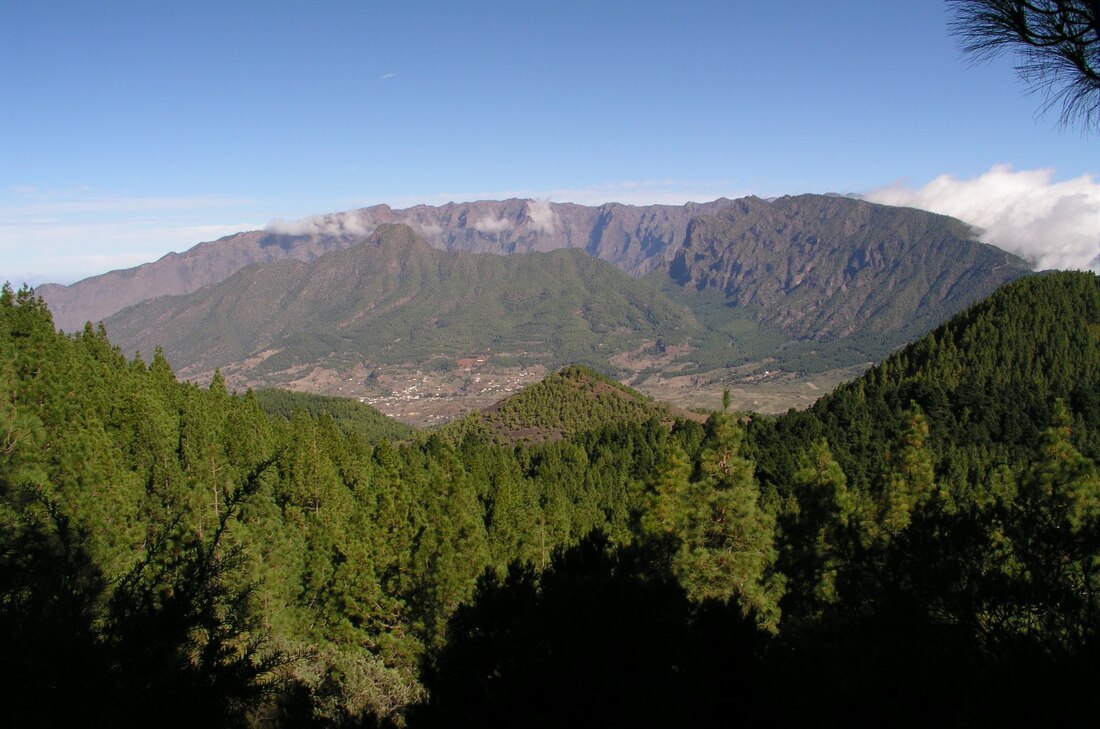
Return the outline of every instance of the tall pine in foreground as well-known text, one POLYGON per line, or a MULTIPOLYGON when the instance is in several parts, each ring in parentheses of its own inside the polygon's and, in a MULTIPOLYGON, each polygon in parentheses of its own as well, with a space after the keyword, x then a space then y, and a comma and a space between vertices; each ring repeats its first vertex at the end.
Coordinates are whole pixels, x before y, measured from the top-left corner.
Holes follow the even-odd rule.
POLYGON ((759 488, 753 474, 753 464, 741 455, 742 431, 729 413, 715 413, 708 422, 708 436, 695 464, 689 465, 680 449, 674 447, 660 475, 650 509, 643 522, 654 538, 666 540, 672 548, 671 567, 690 599, 699 602, 710 600, 738 603, 745 615, 752 614, 761 626, 771 631, 778 630, 779 615, 778 604, 783 591, 783 578, 770 569, 776 557, 774 516, 760 502, 759 488))

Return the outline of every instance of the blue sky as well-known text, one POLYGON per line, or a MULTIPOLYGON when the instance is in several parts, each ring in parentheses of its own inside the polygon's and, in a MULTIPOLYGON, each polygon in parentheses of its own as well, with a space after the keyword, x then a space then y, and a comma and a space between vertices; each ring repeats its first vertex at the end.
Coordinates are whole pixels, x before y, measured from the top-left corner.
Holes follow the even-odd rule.
POLYGON ((726 196, 842 192, 892 196, 890 203, 959 206, 989 230, 1008 188, 1019 189, 1012 208, 1042 208, 1030 235, 1082 235, 1073 255, 1088 255, 1091 231, 1100 231, 1100 139, 1058 126, 1057 112, 1037 115, 1042 99, 1024 92, 1007 58, 976 67, 963 60, 948 32, 949 9, 939 0, 802 2, 424 2, 26 2, 0 1, 0 274, 13 282, 66 281, 149 260, 237 230, 385 201, 395 207, 512 196, 581 202, 675 203, 726 196))

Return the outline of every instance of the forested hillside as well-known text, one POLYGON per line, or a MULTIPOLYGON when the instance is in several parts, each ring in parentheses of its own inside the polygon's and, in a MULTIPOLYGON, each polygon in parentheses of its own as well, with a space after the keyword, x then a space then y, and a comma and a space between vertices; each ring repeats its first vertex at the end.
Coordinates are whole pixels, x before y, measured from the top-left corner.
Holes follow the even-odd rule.
MULTIPOLYGON (((676 419, 671 408, 586 367, 573 365, 552 374, 540 382, 485 409, 439 429, 440 434, 453 439, 466 437, 471 431, 496 442, 529 444, 555 441, 593 431, 612 425, 638 424, 653 420, 670 424, 676 419)), ((682 410, 678 415, 692 417, 691 413, 682 410)))
POLYGON ((715 289, 726 295, 730 303, 753 313, 754 318, 803 339, 828 340, 860 333, 889 340, 888 334, 901 335, 901 342, 915 338, 960 309, 1027 273, 1016 256, 972 239, 973 232, 959 220, 914 209, 883 206, 834 196, 785 196, 769 202, 753 198, 740 199, 724 209, 692 219, 683 245, 664 267, 675 282, 696 289, 715 289))
POLYGON ((44 305, 28 291, 0 295, 0 678, 8 693, 7 716, 17 725, 264 725, 552 726, 701 724, 720 717, 769 725, 993 725, 1060 722, 1088 710, 1099 672, 1096 634, 1100 604, 1100 284, 1093 274, 1035 276, 1009 285, 805 411, 774 418, 718 411, 704 423, 675 418, 642 396, 573 368, 474 424, 389 438, 341 426, 327 413, 266 414, 255 394, 228 393, 220 376, 207 389, 177 381, 163 357, 128 361, 101 330, 58 335, 44 305), (529 427, 528 439, 502 436, 529 427))
POLYGON ((665 298, 651 282, 630 278, 607 263, 576 250, 514 256, 474 255, 437 251, 406 226, 385 225, 360 245, 332 253, 309 264, 287 261, 245 269, 224 282, 185 297, 163 297, 123 311, 106 322, 127 352, 153 350, 157 345, 191 377, 206 376, 218 367, 241 382, 280 380, 320 365, 345 371, 363 363, 407 365, 408 370, 455 365, 455 360, 482 355, 497 364, 562 366, 571 362, 599 363, 614 353, 638 349, 659 339, 682 340, 698 328, 690 313, 665 298))
POLYGON ((330 417, 345 434, 356 433, 373 442, 384 439, 395 439, 409 437, 413 428, 386 417, 376 409, 353 399, 276 389, 260 389, 252 393, 260 407, 266 414, 290 420, 299 410, 312 417, 330 417))

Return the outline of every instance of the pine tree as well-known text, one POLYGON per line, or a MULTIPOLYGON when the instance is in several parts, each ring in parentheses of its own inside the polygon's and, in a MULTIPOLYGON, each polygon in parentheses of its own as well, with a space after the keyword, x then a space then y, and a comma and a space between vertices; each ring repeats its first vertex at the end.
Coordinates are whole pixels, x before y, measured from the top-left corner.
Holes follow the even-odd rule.
POLYGON ((1100 473, 1095 462, 1083 456, 1071 443, 1071 419, 1063 403, 1055 403, 1053 420, 1043 439, 1040 456, 1020 486, 1019 510, 1009 529, 1016 559, 1014 574, 1021 608, 1017 614, 1019 628, 1029 634, 1075 649, 1094 639, 1100 624, 1100 570, 1096 555, 1100 554, 1100 473))
POLYGON ((917 403, 912 403, 905 419, 905 427, 900 448, 895 452, 890 460, 885 486, 879 507, 880 512, 877 526, 881 529, 883 537, 888 538, 897 535, 909 526, 913 511, 927 502, 936 491, 935 473, 931 454, 926 445, 929 434, 928 422, 917 403))
POLYGON ((798 553, 795 560, 802 582, 801 589, 806 591, 816 605, 831 604, 839 599, 836 583, 838 572, 850 554, 850 520, 856 510, 856 499, 848 490, 846 476, 833 456, 825 439, 820 439, 811 445, 810 450, 802 455, 794 480, 797 509, 787 542, 798 553))
POLYGON ((741 455, 743 432, 730 414, 716 412, 708 423, 709 434, 695 471, 687 481, 688 468, 681 454, 673 447, 668 463, 660 475, 650 512, 642 521, 651 534, 668 539, 676 545, 671 560, 671 569, 693 601, 737 601, 745 615, 753 615, 761 627, 770 631, 778 630, 779 601, 784 589, 782 576, 772 571, 776 556, 774 516, 760 505, 758 486, 753 475, 753 464, 741 455))

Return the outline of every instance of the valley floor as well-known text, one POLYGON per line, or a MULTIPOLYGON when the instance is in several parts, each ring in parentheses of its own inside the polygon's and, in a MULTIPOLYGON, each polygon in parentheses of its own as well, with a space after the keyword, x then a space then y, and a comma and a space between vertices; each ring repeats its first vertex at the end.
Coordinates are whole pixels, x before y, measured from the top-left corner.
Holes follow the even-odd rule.
POLYGON ((628 380, 624 383, 658 400, 683 409, 712 411, 721 409, 724 390, 729 390, 731 409, 775 415, 792 409, 805 409, 841 383, 858 377, 871 365, 867 363, 818 373, 802 374, 753 368, 748 372, 737 370, 720 370, 700 375, 676 377, 670 379, 654 378, 635 384, 628 380))
MULTIPOLYGON (((418 369, 413 366, 379 366, 369 370, 362 366, 343 373, 328 368, 317 368, 278 386, 297 391, 353 398, 371 406, 388 416, 419 428, 442 424, 472 411, 485 408, 545 378, 549 372, 544 366, 518 367, 497 367, 484 363, 463 361, 463 365, 446 370, 418 369)), ((676 376, 668 374, 623 379, 623 383, 657 400, 681 409, 708 412, 721 409, 723 391, 729 389, 732 409, 772 414, 806 408, 841 383, 858 377, 870 365, 862 364, 817 373, 801 374, 765 369, 766 365, 755 364, 733 369, 721 369, 701 374, 676 376)), ((238 388, 268 386, 272 383, 234 382, 230 377, 230 385, 238 388)))

